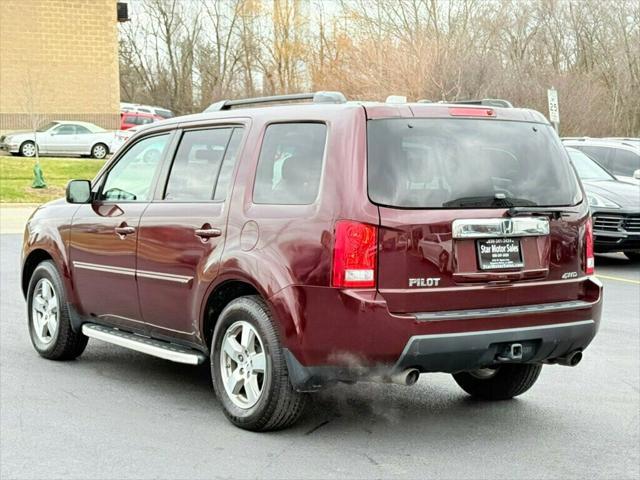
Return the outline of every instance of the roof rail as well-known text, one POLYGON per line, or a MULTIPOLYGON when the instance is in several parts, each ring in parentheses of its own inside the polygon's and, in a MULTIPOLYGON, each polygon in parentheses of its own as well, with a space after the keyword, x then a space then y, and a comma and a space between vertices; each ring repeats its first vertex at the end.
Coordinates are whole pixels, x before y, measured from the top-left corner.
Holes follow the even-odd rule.
POLYGON ((509 108, 513 108, 513 105, 509 101, 501 99, 480 99, 476 100, 466 100, 444 101, 440 103, 461 104, 480 105, 484 106, 488 106, 509 108))
POLYGON ((290 94, 271 96, 250 98, 233 100, 223 100, 212 104, 203 112, 212 112, 216 111, 229 110, 233 107, 257 104, 274 103, 310 100, 314 103, 335 104, 346 103, 346 98, 341 92, 327 91, 320 91, 312 93, 308 93, 290 94))

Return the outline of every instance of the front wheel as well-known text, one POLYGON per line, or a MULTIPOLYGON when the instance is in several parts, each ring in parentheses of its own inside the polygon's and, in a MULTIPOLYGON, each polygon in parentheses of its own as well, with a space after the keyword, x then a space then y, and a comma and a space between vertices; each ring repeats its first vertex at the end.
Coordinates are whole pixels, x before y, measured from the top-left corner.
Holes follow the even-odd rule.
POLYGON ((491 368, 485 368, 472 371, 453 374, 453 378, 460 387, 471 396, 482 398, 488 400, 504 400, 512 398, 525 392, 531 388, 536 381, 542 369, 542 364, 506 364, 491 368))
POLYGON ((30 141, 25 141, 20 147, 20 155, 25 156, 23 157, 31 158, 35 156, 37 148, 34 142, 30 141))
POLYGON ((69 310, 67 304, 62 280, 53 262, 49 261, 44 261, 37 266, 30 280, 27 297, 29 330, 32 343, 37 352, 43 357, 54 360, 68 360, 73 359, 81 355, 87 344, 88 338, 80 332, 74 332, 71 327, 69 310))
POLYGON ((232 423, 241 428, 254 431, 264 431, 281 429, 291 425, 301 416, 306 402, 307 396, 294 390, 289 380, 288 372, 278 334, 271 315, 265 302, 259 296, 246 296, 232 301, 221 313, 215 328, 211 348, 211 366, 214 389, 227 417, 232 423))
POLYGON ((625 251, 624 254, 627 258, 633 262, 639 262, 640 260, 640 251, 625 251))
POLYGON ((108 152, 108 150, 107 146, 101 143, 100 143, 93 146, 91 152, 92 157, 96 159, 103 159, 107 156, 108 152))

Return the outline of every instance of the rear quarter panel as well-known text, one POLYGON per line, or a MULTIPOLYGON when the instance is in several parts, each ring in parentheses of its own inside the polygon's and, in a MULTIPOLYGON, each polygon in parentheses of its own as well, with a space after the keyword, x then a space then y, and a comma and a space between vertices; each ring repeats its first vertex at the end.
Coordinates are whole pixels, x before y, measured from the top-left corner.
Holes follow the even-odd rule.
MULTIPOLYGON (((227 228, 227 238, 223 253, 220 274, 212 288, 228 280, 241 279, 252 284, 267 300, 290 285, 302 285, 328 287, 330 283, 334 222, 341 218, 350 218, 374 224, 378 223, 378 209, 366 200, 366 170, 364 166, 366 155, 365 110, 358 105, 346 110, 343 106, 324 106, 313 113, 308 110, 299 111, 289 108, 268 109, 270 116, 255 115, 251 131, 246 141, 232 195, 227 228), (327 135, 323 171, 318 197, 312 205, 280 205, 254 204, 252 200, 253 185, 264 132, 270 123, 313 121, 327 123, 327 135)), ((278 321, 285 345, 298 344, 305 328, 300 307, 294 296, 285 296, 276 311, 272 304, 272 312, 278 321)))

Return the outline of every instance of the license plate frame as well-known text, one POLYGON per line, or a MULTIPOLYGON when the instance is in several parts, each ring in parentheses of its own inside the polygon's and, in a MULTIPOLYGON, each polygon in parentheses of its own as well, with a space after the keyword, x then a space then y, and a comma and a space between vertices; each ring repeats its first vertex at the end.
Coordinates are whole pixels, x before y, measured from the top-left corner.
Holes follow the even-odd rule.
POLYGON ((478 263, 480 270, 511 270, 523 268, 524 264, 522 253, 521 238, 505 237, 478 239, 476 245, 478 263))

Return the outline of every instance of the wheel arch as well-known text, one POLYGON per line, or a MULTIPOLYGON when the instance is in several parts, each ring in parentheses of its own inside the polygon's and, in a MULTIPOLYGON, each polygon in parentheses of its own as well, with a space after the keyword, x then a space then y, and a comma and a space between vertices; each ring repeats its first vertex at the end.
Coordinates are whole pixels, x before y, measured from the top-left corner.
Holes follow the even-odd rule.
POLYGON ((47 251, 41 248, 36 248, 30 252, 23 263, 21 279, 21 286, 24 298, 26 298, 31 278, 35 270, 39 264, 46 260, 55 261, 52 255, 47 251))
POLYGON ((201 321, 200 330, 202 338, 206 348, 209 349, 213 336, 213 332, 216 324, 221 313, 228 304, 234 300, 243 296, 256 295, 260 296, 266 301, 267 299, 254 284, 246 279, 238 277, 234 278, 229 278, 215 283, 211 285, 206 296, 200 321, 201 321))

